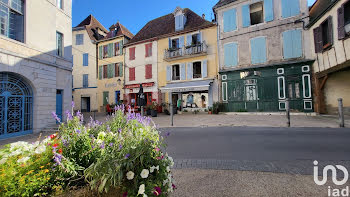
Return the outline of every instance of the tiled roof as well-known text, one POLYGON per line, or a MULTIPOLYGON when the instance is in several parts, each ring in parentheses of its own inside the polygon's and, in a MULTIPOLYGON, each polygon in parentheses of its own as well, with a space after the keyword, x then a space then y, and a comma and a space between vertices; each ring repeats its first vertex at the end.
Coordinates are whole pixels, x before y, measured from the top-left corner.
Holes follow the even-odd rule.
POLYGON ((238 1, 236 0, 221 0, 212 8, 215 9, 221 7, 233 2, 238 1))
POLYGON ((317 21, 320 17, 324 15, 326 11, 335 5, 339 0, 317 0, 311 7, 309 12, 310 20, 310 24, 312 24, 317 21))
POLYGON ((134 36, 126 27, 121 24, 122 23, 117 22, 117 23, 113 25, 109 28, 110 30, 110 32, 106 35, 105 39, 109 39, 115 37, 123 35, 129 38, 130 39, 132 39, 134 36), (117 32, 115 33, 114 31, 116 28, 117 32))
MULTIPOLYGON (((147 23, 133 38, 128 44, 130 44, 158 37, 164 36, 168 34, 175 33, 175 17, 172 13, 155 19, 147 23)), ((184 30, 177 32, 176 33, 183 32, 197 28, 200 29, 201 27, 205 27, 210 25, 214 25, 214 24, 204 19, 195 13, 191 10, 187 8, 186 8, 182 11, 184 11, 186 18, 187 16, 187 21, 185 25, 184 30)))
POLYGON ((99 34, 98 32, 98 28, 99 29, 105 33, 108 33, 108 31, 94 16, 90 15, 85 19, 80 23, 80 24, 76 26, 76 28, 81 27, 85 27, 88 34, 91 40, 97 41, 104 38, 104 36, 99 34))

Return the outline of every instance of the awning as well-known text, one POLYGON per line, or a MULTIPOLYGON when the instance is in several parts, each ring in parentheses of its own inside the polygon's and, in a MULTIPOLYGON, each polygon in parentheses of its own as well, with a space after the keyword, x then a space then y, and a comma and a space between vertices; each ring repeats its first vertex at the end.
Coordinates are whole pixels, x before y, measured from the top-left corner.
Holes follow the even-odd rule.
POLYGON ((182 92, 201 91, 205 91, 209 90, 210 84, 211 82, 212 84, 213 80, 201 80, 199 81, 192 81, 188 82, 172 83, 168 84, 164 87, 163 87, 159 89, 163 92, 182 92))

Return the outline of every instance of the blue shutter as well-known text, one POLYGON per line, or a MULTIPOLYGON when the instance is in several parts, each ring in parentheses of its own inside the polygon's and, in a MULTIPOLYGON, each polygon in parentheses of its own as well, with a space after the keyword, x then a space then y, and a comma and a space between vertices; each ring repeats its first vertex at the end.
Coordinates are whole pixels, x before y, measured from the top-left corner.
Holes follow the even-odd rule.
POLYGON ((252 64, 254 64, 265 63, 267 58, 266 57, 266 38, 264 37, 257 37, 259 38, 255 38, 251 39, 251 60, 252 64))
POLYGON ((237 66, 238 64, 238 47, 237 43, 229 43, 224 45, 224 65, 227 67, 233 66, 237 66))
POLYGON ((301 30, 289 30, 291 31, 287 31, 283 32, 282 36, 283 38, 283 54, 285 59, 293 58, 297 58, 302 56, 302 34, 301 30))
POLYGON ((173 48, 172 47, 172 41, 170 37, 168 40, 169 45, 169 49, 173 48))
POLYGON ((186 46, 190 46, 192 43, 192 35, 190 34, 189 33, 186 37, 186 46))
POLYGON ((243 27, 249 27, 251 25, 250 16, 250 6, 249 4, 247 5, 243 5, 242 8, 242 19, 243 27))
POLYGON ((299 0, 281 0, 282 6, 282 17, 285 18, 298 15, 300 12, 300 5, 299 0))
POLYGON ((223 13, 224 27, 224 32, 229 32, 237 29, 236 18, 236 9, 232 9, 230 10, 229 10, 223 13))
POLYGON ((207 65, 208 61, 207 60, 203 60, 205 61, 202 61, 202 71, 201 69, 202 73, 202 78, 207 78, 208 76, 208 66, 207 65))
POLYGON ((166 80, 169 81, 171 81, 171 66, 167 66, 166 80))
POLYGON ((273 0, 264 0, 264 6, 265 22, 273 21, 274 19, 274 13, 273 0))
POLYGON ((184 36, 181 36, 179 39, 179 48, 182 49, 184 45, 184 36))
POLYGON ((87 88, 88 86, 88 74, 84 74, 83 77, 83 88, 87 88))
POLYGON ((186 80, 186 64, 184 63, 183 62, 180 66, 180 80, 186 80))
POLYGON ((187 79, 190 80, 193 78, 193 63, 187 63, 187 79))
POLYGON ((200 31, 197 36, 198 41, 201 43, 202 43, 203 39, 203 35, 201 31, 200 31))
POLYGON ((88 54, 86 53, 84 54, 83 55, 83 66, 88 66, 88 54))

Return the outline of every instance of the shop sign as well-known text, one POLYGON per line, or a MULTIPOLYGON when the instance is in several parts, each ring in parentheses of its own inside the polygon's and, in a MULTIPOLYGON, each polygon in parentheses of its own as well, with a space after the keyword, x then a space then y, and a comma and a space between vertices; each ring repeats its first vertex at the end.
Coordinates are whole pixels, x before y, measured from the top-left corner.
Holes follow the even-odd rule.
MULTIPOLYGON (((130 85, 125 85, 125 89, 139 88, 140 86, 140 84, 134 84, 130 85)), ((154 86, 154 82, 150 82, 152 83, 142 83, 142 86, 145 87, 153 87, 154 86)))
POLYGON ((109 84, 105 84, 105 88, 117 87, 117 83, 111 83, 109 84))

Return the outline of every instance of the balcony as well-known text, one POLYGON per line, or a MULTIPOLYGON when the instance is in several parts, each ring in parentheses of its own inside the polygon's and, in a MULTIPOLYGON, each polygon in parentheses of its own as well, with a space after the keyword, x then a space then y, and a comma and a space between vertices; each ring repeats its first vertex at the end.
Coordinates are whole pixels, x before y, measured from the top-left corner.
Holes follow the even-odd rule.
POLYGON ((202 43, 192 45, 188 46, 185 46, 181 48, 173 49, 165 49, 164 52, 164 60, 166 61, 170 61, 187 58, 199 56, 206 55, 207 53, 208 46, 206 44, 204 40, 202 43))

